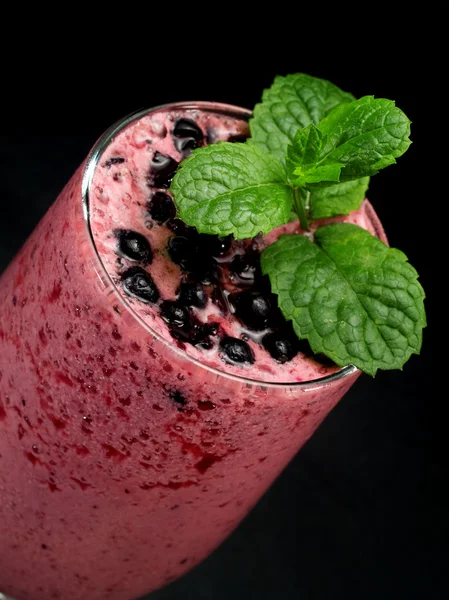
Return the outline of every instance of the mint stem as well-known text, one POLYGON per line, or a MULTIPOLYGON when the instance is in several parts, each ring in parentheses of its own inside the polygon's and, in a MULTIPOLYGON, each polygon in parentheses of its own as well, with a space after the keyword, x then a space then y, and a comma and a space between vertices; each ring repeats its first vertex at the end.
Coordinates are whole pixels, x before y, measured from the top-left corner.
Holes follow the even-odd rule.
POLYGON ((295 210, 299 218, 300 224, 302 229, 309 232, 309 220, 307 216, 306 201, 303 191, 299 188, 295 187, 293 190, 293 195, 295 210))

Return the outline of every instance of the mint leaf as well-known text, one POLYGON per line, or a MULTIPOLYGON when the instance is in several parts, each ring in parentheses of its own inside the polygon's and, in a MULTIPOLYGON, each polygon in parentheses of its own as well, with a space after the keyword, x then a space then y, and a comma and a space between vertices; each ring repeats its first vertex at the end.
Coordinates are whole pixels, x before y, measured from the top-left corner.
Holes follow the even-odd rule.
POLYGON ((252 141, 284 163, 286 159, 288 145, 293 142, 297 131, 312 123, 316 125, 337 106, 355 100, 352 95, 341 90, 336 86, 328 81, 300 73, 275 78, 274 82, 271 87, 263 92, 262 103, 255 106, 253 116, 250 122, 252 141))
POLYGON ((287 147, 288 166, 292 172, 301 165, 314 165, 320 158, 323 146, 323 135, 319 129, 311 122, 309 125, 296 133, 292 144, 287 147))
POLYGON ((292 189, 287 182, 287 176, 284 168, 277 159, 267 154, 255 145, 223 142, 195 150, 190 157, 183 161, 171 184, 171 189, 179 216, 185 223, 196 227, 199 232, 224 236, 232 233, 237 238, 250 238, 261 232, 265 234, 278 226, 287 222, 292 208, 292 189))
POLYGON ((293 183, 298 186, 305 187, 312 183, 339 181, 342 163, 328 161, 327 164, 319 165, 318 164, 326 141, 319 129, 312 123, 305 128, 296 133, 293 144, 288 147, 287 162, 288 169, 293 175, 293 183))
POLYGON ((343 165, 340 162, 331 164, 316 166, 311 165, 306 168, 300 167, 296 168, 294 174, 295 176, 294 183, 301 187, 307 187, 311 184, 329 184, 333 182, 338 182, 340 178, 343 165))
POLYGON ((341 215, 347 215, 351 212, 359 209, 364 199, 369 183, 369 177, 363 177, 363 178, 337 184, 322 188, 315 189, 311 194, 309 203, 310 209, 310 218, 313 220, 341 215))
POLYGON ((396 108, 394 102, 368 96, 359 100, 336 107, 317 127, 313 123, 296 133, 293 144, 289 146, 287 165, 289 170, 293 175, 293 183, 301 187, 307 187, 310 191, 317 187, 328 186, 333 181, 346 181, 356 179, 377 173, 379 169, 394 163, 396 158, 405 152, 409 146, 410 122, 403 112, 396 108))
POLYGON ((389 247, 365 230, 353 224, 334 224, 319 228, 315 234, 315 245, 307 237, 298 235, 285 235, 264 250, 261 261, 263 273, 269 275, 273 292, 277 294, 280 308, 287 319, 292 320, 295 331, 300 339, 307 338, 315 353, 323 352, 341 367, 351 363, 372 376, 379 369, 401 368, 413 352, 419 354, 422 338, 422 329, 426 323, 423 303, 424 292, 417 280, 418 275, 402 252, 389 247))
POLYGON ((376 99, 372 96, 366 96, 358 100, 337 107, 319 123, 319 128, 325 138, 325 142, 319 164, 338 163, 344 163, 340 181, 346 181, 376 174, 380 169, 395 163, 397 158, 407 150, 410 144, 410 121, 402 111, 396 107, 394 102, 386 99, 376 99))

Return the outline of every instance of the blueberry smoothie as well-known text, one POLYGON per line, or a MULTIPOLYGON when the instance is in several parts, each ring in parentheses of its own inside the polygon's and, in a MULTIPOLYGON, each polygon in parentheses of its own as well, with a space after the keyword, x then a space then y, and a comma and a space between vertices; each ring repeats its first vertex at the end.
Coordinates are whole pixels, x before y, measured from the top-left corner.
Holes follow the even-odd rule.
MULTIPOLYGON (((136 598, 175 579, 209 554, 239 523, 360 374, 354 367, 338 368, 327 359, 313 355, 305 342, 298 341, 278 310, 260 268, 260 251, 284 232, 301 231, 295 221, 265 236, 243 241, 202 235, 177 219, 168 187, 179 162, 194 148, 224 140, 242 141, 248 134, 249 111, 223 104, 170 105, 123 120, 100 139, 86 164, 81 166, 0 280, 0 591, 20 600, 123 600, 136 598)), ((385 239, 380 223, 368 201, 346 219, 385 239)))

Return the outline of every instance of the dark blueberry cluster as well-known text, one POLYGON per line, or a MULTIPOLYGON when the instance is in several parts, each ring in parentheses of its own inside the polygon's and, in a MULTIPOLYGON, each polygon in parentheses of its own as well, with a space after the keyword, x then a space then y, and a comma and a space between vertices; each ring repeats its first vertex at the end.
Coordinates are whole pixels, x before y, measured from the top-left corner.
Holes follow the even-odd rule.
MULTIPOLYGON (((176 209, 168 189, 179 164, 173 158, 156 151, 152 156, 147 177, 148 185, 153 188, 146 208, 153 223, 165 227, 172 232, 167 242, 166 253, 182 272, 182 279, 174 300, 160 299, 160 294, 150 274, 143 268, 151 264, 153 255, 149 241, 141 234, 128 230, 117 230, 117 251, 121 257, 141 264, 127 269, 121 276, 125 293, 145 303, 158 303, 160 315, 173 337, 181 347, 190 344, 205 350, 217 347, 219 356, 227 363, 237 365, 252 365, 256 359, 248 340, 258 342, 279 364, 289 362, 299 351, 312 354, 307 342, 298 340, 291 323, 286 322, 277 305, 277 297, 272 294, 268 278, 262 275, 260 263, 260 241, 257 237, 250 241, 234 241, 232 236, 221 237, 203 234, 176 218, 176 209), (238 338, 225 335, 216 322, 201 322, 199 310, 205 309, 209 300, 215 303, 223 315, 232 315, 242 323, 242 335, 238 338)), ((174 124, 171 133, 174 146, 183 157, 206 143, 203 131, 192 119, 180 118, 174 124)), ((125 161, 117 156, 106 163, 107 168, 125 161)), ((229 142, 243 142, 245 136, 230 136, 229 142)))
POLYGON ((231 245, 231 237, 221 238, 211 235, 198 234, 195 228, 187 226, 177 219, 168 223, 169 228, 173 230, 177 234, 169 239, 167 249, 171 260, 180 267, 183 272, 192 274, 195 280, 205 285, 211 285, 219 281, 219 273, 216 258, 221 256, 227 252, 231 245))
POLYGON ((210 337, 218 334, 218 325, 215 323, 203 323, 182 303, 179 301, 162 301, 160 308, 160 313, 162 318, 166 323, 169 328, 171 335, 181 343, 188 343, 206 350, 213 348, 213 343, 210 337))
POLYGON ((268 279, 262 275, 260 265, 260 253, 253 242, 245 246, 236 243, 234 249, 232 236, 221 238, 217 236, 198 234, 196 230, 176 218, 166 224, 176 235, 168 239, 167 250, 172 261, 180 267, 184 274, 176 302, 162 304, 161 315, 169 326, 172 334, 176 339, 206 348, 211 347, 210 340, 204 341, 204 330, 197 319, 193 317, 189 307, 204 308, 209 298, 218 306, 223 314, 233 313, 248 332, 246 339, 227 337, 220 339, 219 354, 227 362, 233 364, 252 364, 255 360, 253 352, 247 341, 253 331, 259 334, 256 338, 275 360, 281 363, 291 360, 300 350, 300 344, 291 326, 286 323, 277 305, 277 299, 271 292, 268 279), (230 286, 239 291, 226 291, 230 286), (238 254, 233 253, 238 247, 238 254))

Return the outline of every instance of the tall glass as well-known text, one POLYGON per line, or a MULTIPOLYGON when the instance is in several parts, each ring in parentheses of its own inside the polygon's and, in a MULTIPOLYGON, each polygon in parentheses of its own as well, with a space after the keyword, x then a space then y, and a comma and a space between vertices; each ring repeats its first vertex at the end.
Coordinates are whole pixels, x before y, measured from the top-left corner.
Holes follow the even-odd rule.
MULTIPOLYGON (((357 378, 360 372, 350 365, 331 376, 300 384, 274 384, 231 376, 195 361, 144 324, 116 289, 101 262, 89 228, 89 204, 93 174, 104 149, 117 133, 149 110, 120 121, 98 141, 86 162, 79 168, 0 280, 0 589, 18 600, 122 600, 138 597, 177 578, 204 558, 235 528, 357 378)), ((227 111, 246 121, 251 113, 241 108, 209 103, 194 103, 200 109, 227 111)), ((372 223, 383 232, 372 208, 372 223)))

